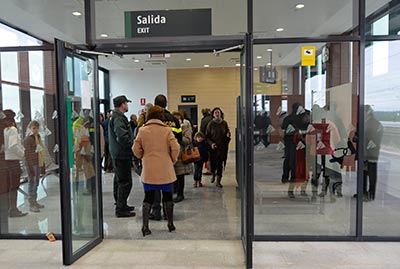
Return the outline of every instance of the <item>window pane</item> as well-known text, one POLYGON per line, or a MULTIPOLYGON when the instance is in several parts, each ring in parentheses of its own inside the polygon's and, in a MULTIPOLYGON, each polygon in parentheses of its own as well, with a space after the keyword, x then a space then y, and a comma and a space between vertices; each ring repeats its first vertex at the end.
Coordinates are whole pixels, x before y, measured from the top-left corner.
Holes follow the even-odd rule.
POLYGON ((400 83, 399 69, 400 65, 400 41, 385 41, 383 42, 375 42, 366 48, 365 53, 366 62, 365 69, 365 127, 364 131, 365 139, 364 150, 365 148, 364 171, 365 177, 363 198, 365 202, 363 207, 364 211, 363 218, 364 235, 389 236, 400 236, 400 231, 397 224, 400 217, 400 186, 398 178, 400 163, 400 133, 400 97, 399 93, 400 83), (382 62, 387 63, 386 72, 375 73, 375 65, 380 66, 382 62), (384 53, 376 55, 376 47, 385 49, 384 53))
POLYGON ((395 2, 397 1, 383 0, 366 0, 366 35, 396 35, 400 34, 400 10, 399 6, 395 2))
POLYGON ((99 99, 104 99, 104 91, 105 87, 104 82, 105 84, 104 77, 104 72, 100 70, 99 71, 99 99))
POLYGON ((19 87, 5 84, 2 84, 2 104, 3 110, 8 109, 10 109, 13 110, 17 115, 20 110, 20 94, 19 87))
POLYGON ((335 34, 342 34, 354 28, 353 21, 353 0, 334 0, 304 1, 302 5, 297 5, 300 3, 290 0, 253 0, 254 32, 254 36, 257 38, 301 37, 314 37, 325 36, 335 34))
MULTIPOLYGON (((204 9, 211 8, 211 19, 212 35, 242 35, 247 29, 247 1, 239 0, 221 0, 217 1, 201 0, 178 1, 172 0, 145 1, 137 0, 119 0, 118 3, 110 1, 95 1, 96 25, 96 38, 125 38, 124 12, 129 11, 173 10, 177 10, 204 9), (101 34, 107 34, 107 37, 102 37, 101 34)), ((183 27, 182 23, 176 27, 183 27)))
POLYGON ((254 66, 265 66, 266 73, 262 75, 263 68, 257 68, 254 84, 254 95, 262 94, 269 103, 269 113, 263 113, 258 96, 254 109, 254 153, 255 235, 316 235, 345 236, 354 235, 355 225, 352 218, 355 214, 355 201, 352 197, 356 188, 355 154, 347 150, 347 141, 357 125, 357 86, 352 78, 353 62, 353 45, 347 43, 336 43, 258 45, 254 47, 254 66), (302 49, 310 46, 314 47, 315 62, 302 66, 302 49))
POLYGON ((17 52, 2 52, 1 55, 1 80, 6 81, 18 83, 19 82, 18 61, 18 56, 17 52))
POLYGON ((0 23, 0 47, 15 46, 31 46, 42 45, 42 41, 20 32, 12 28, 0 23))
POLYGON ((35 86, 43 88, 44 86, 43 56, 43 52, 41 51, 33 51, 29 52, 29 72, 30 84, 31 86, 35 86))
POLYGON ((31 115, 32 119, 37 120, 39 120, 43 118, 44 116, 44 105, 43 107, 44 101, 43 99, 44 95, 44 91, 43 90, 31 89, 30 92, 31 115))

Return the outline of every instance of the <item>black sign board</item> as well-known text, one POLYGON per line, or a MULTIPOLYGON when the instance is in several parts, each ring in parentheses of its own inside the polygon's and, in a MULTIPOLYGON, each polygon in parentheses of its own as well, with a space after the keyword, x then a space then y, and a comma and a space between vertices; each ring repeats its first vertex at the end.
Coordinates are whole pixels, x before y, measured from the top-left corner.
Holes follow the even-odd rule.
POLYGON ((125 11, 125 38, 138 37, 182 36, 201 35, 211 35, 211 9, 170 10, 134 11, 125 11))
POLYGON ((196 96, 194 95, 182 95, 181 98, 181 102, 183 103, 196 102, 196 96))

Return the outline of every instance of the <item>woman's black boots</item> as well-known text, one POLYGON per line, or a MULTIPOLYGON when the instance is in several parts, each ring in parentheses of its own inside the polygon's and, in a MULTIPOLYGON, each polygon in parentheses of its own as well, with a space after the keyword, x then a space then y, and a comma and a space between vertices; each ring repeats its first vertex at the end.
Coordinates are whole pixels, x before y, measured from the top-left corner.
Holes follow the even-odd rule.
POLYGON ((142 208, 143 219, 142 232, 143 236, 149 235, 151 234, 151 230, 149 228, 149 216, 152 205, 148 203, 143 203, 143 210, 142 208))
POLYGON ((169 232, 176 230, 176 229, 173 223, 173 210, 174 204, 171 200, 171 202, 165 202, 165 206, 167 215, 168 223, 168 228, 169 232))

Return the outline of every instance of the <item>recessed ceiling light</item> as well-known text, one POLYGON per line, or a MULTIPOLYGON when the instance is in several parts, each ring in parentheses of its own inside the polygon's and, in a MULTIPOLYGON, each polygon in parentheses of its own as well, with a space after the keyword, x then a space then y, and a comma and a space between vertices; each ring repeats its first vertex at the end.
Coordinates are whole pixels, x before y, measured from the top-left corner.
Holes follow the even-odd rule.
POLYGON ((300 3, 296 5, 295 8, 297 9, 301 9, 305 7, 305 5, 300 3))
POLYGON ((254 68, 254 71, 257 71, 258 69, 259 68, 254 68))
POLYGON ((240 63, 237 63, 234 65, 239 66, 240 66, 240 63))
POLYGON ((257 56, 257 59, 262 59, 262 56, 257 56))
POLYGON ((186 61, 191 61, 191 58, 186 58, 186 61))
POLYGON ((135 59, 135 60, 133 61, 137 63, 141 61, 139 59, 135 59))
POLYGON ((206 65, 203 66, 206 67, 206 68, 211 66, 209 65, 206 64, 206 65))
POLYGON ((267 63, 268 67, 269 66, 273 65, 271 63, 267 63))
POLYGON ((80 16, 83 14, 80 12, 76 11, 72 13, 72 15, 76 16, 80 16))
POLYGON ((101 34, 100 36, 104 38, 108 37, 108 34, 101 34))
POLYGON ((266 50, 269 52, 271 52, 273 50, 270 48, 266 50))
POLYGON ((277 28, 276 31, 279 32, 285 31, 284 30, 284 28, 277 28))

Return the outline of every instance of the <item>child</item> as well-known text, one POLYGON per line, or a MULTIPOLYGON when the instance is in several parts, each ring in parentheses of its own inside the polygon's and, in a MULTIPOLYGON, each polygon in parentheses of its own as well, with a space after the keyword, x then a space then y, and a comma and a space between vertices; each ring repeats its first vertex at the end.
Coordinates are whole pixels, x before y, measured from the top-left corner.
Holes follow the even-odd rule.
POLYGON ((28 177, 28 189, 30 209, 31 212, 40 212, 40 208, 44 208, 44 205, 39 204, 37 201, 37 189, 39 184, 40 176, 41 172, 45 165, 45 150, 43 145, 39 134, 39 130, 40 124, 36 121, 31 121, 28 126, 28 132, 27 136, 24 141, 25 153, 25 158, 27 167, 28 177))
POLYGON ((193 144, 197 147, 198 147, 201 158, 200 160, 194 163, 195 167, 194 176, 194 186, 195 188, 199 187, 203 187, 203 184, 201 183, 202 171, 203 163, 208 161, 208 155, 207 144, 205 140, 205 135, 200 131, 195 134, 193 144))

